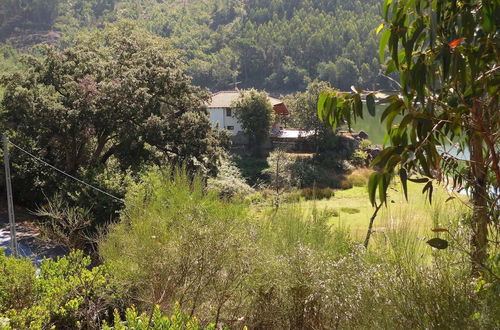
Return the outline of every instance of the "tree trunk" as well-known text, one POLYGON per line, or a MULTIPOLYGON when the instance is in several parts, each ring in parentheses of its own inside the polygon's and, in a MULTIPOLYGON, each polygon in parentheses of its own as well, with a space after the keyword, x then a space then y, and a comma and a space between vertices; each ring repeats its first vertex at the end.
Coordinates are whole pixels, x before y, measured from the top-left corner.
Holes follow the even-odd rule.
POLYGON ((91 164, 93 164, 93 165, 98 163, 102 153, 106 145, 107 139, 107 135, 103 134, 99 136, 99 137, 97 140, 97 145, 95 150, 92 156, 91 160, 91 164))
POLYGON ((477 277, 481 274, 482 266, 485 262, 487 257, 488 214, 487 205, 487 172, 484 160, 483 149, 483 141, 479 133, 471 131, 470 136, 471 173, 474 181, 472 193, 473 213, 471 221, 472 235, 471 240, 472 276, 477 277))

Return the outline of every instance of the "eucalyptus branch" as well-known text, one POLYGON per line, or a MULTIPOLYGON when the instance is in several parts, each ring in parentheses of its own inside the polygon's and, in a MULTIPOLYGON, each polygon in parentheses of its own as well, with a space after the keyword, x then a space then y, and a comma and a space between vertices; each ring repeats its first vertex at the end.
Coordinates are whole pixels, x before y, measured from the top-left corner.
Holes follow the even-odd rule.
POLYGON ((381 74, 379 75, 383 77, 384 77, 396 84, 401 90, 402 88, 402 87, 400 83, 391 77, 387 75, 381 74))
POLYGON ((382 202, 377 205, 376 206, 375 210, 370 219, 369 225, 366 237, 364 242, 364 246, 367 250, 371 235, 373 231, 373 229, 372 231, 374 221, 379 211, 383 204, 382 202))
POLYGON ((500 69, 500 65, 496 65, 494 68, 480 75, 476 80, 476 81, 480 81, 484 79, 485 78, 487 78, 490 74, 494 73, 500 69))

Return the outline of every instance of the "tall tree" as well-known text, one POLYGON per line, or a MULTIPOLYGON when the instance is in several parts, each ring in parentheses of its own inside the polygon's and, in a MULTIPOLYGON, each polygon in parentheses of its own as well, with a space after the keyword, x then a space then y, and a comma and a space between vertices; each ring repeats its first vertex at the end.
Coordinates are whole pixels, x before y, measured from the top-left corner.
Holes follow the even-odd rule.
MULTIPOLYGON (((425 183, 424 190, 431 200, 434 182, 447 183, 452 179, 454 188, 460 186, 470 190, 473 213, 471 223, 471 257, 473 274, 478 275, 486 269, 488 248, 488 228, 498 231, 500 171, 499 167, 500 113, 498 108, 499 72, 498 32, 500 12, 500 2, 475 0, 453 1, 421 0, 417 1, 385 0, 383 7, 384 23, 377 30, 382 32, 380 40, 380 56, 383 61, 386 50, 390 55, 386 62, 388 74, 394 71, 399 73, 401 86, 400 95, 391 96, 386 100, 389 104, 381 117, 386 123, 390 143, 372 163, 380 169, 370 177, 369 187, 371 203, 376 204, 375 194, 378 186, 380 202, 385 202, 388 184, 399 173, 406 194, 406 180, 411 173, 418 172, 425 176, 417 181, 425 183), (470 151, 470 158, 458 157, 448 150, 451 143, 458 143, 460 152, 470 151), (400 125, 393 125, 396 116, 402 117, 400 125)), ((350 118, 364 115, 358 94, 331 93, 320 96, 318 107, 320 116, 333 125, 350 118)), ((369 111, 374 112, 373 95, 368 95, 367 100, 369 111)))
POLYGON ((254 89, 242 92, 239 98, 234 104, 235 110, 235 114, 241 124, 243 129, 249 140, 249 146, 254 154, 260 154, 262 146, 265 142, 269 135, 274 116, 273 108, 269 100, 268 95, 264 92, 259 92, 254 89))
MULTIPOLYGON (((2 114, 2 122, 13 130, 13 140, 21 143, 52 164, 71 174, 96 171, 111 164, 118 164, 118 169, 140 169, 144 164, 172 162, 182 162, 191 167, 201 168, 209 172, 215 172, 225 136, 212 128, 207 115, 203 108, 207 95, 190 84, 190 78, 182 72, 183 66, 178 57, 161 38, 155 37, 125 22, 83 36, 76 46, 62 50, 51 47, 42 47, 42 58, 26 57, 24 61, 27 69, 4 77, 1 82, 5 87, 5 93, 1 105, 5 110, 2 114)), ((22 174, 28 182, 43 182, 48 179, 36 173, 22 174)))
POLYGON ((307 90, 303 92, 298 92, 293 95, 286 97, 285 101, 290 111, 290 125, 304 131, 314 131, 314 142, 316 150, 325 144, 326 140, 333 135, 331 127, 320 120, 317 115, 317 101, 321 93, 331 90, 331 85, 327 82, 313 81, 307 86, 307 90))

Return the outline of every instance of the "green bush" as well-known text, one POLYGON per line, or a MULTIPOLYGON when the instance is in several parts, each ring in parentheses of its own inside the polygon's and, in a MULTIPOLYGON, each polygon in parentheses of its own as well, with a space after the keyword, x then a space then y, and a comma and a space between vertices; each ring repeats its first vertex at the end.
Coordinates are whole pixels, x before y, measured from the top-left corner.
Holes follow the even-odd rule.
POLYGON ((367 165, 368 153, 365 151, 361 149, 356 149, 353 154, 351 158, 351 163, 356 166, 363 166, 367 165))
POLYGON ((300 192, 301 191, 294 191, 287 193, 282 196, 282 201, 286 203, 298 203, 300 200, 302 196, 300 192))
POLYGON ((326 168, 333 171, 337 174, 344 174, 349 172, 353 170, 353 167, 348 160, 346 156, 351 156, 352 152, 348 153, 350 154, 341 156, 334 152, 324 152, 326 153, 317 154, 314 158, 315 163, 320 165, 321 167, 326 168))
POLYGON ((183 329, 196 330, 216 330, 215 326, 211 324, 205 327, 201 326, 198 320, 181 311, 179 304, 175 304, 173 312, 170 317, 162 315, 159 306, 155 306, 151 314, 141 313, 140 315, 134 307, 126 309, 124 321, 122 320, 120 314, 115 309, 114 318, 114 326, 103 325, 103 330, 143 330, 152 329, 175 330, 183 329))
POLYGON ((301 194, 302 198, 303 197, 307 200, 315 200, 328 199, 334 196, 334 190, 330 188, 317 188, 313 187, 315 188, 305 188, 300 190, 301 194))
POLYGON ((111 226, 108 235, 100 244, 100 252, 104 261, 120 285, 128 289, 128 296, 131 302, 136 304, 140 310, 151 310, 155 305, 159 305, 162 311, 168 311, 178 300, 182 309, 189 310, 191 314, 199 316, 203 322, 214 322, 217 326, 221 321, 234 318, 235 306, 241 306, 245 293, 241 288, 252 261, 255 257, 255 245, 251 239, 252 227, 246 217, 246 208, 242 205, 220 201, 216 193, 205 193, 202 177, 198 175, 190 176, 182 169, 161 169, 153 168, 142 176, 140 184, 132 185, 126 197, 126 206, 120 223, 111 226))
POLYGON ((372 143, 369 139, 362 139, 359 144, 359 149, 363 150, 367 150, 371 147, 372 143))
POLYGON ((296 187, 301 188, 309 187, 314 185, 319 179, 322 175, 321 171, 318 166, 315 166, 312 161, 308 158, 296 158, 291 165, 291 184, 296 187))
POLYGON ((268 178, 266 174, 263 174, 263 170, 267 168, 268 164, 266 158, 248 157, 242 157, 236 159, 236 163, 246 181, 249 185, 254 187, 267 180, 268 178))
POLYGON ((0 318, 12 328, 20 329, 31 328, 97 328, 108 315, 108 311, 113 307, 120 307, 120 288, 114 285, 105 266, 100 266, 89 269, 90 263, 90 257, 85 257, 80 250, 56 261, 48 260, 43 260, 39 272, 35 277, 36 267, 32 265, 29 259, 22 259, 6 258, 2 251, 0 255, 0 318))
POLYGON ((300 188, 306 188, 314 186, 314 185, 324 187, 335 187, 335 183, 334 178, 331 173, 319 164, 315 164, 313 159, 309 158, 296 158, 294 162, 290 165, 291 173, 291 185, 300 188))
POLYGON ((214 178, 209 178, 207 181, 207 188, 216 192, 224 199, 230 199, 238 195, 243 196, 250 194, 254 191, 246 182, 242 176, 241 172, 235 164, 231 159, 226 158, 222 162, 219 168, 218 175, 214 178))
MULTIPOLYGON (((429 252, 430 247, 407 231, 388 231, 376 249, 367 250, 351 239, 347 228, 338 225, 330 226, 331 218, 338 210, 303 210, 293 204, 249 214, 247 205, 221 201, 216 194, 204 192, 201 177, 187 175, 183 170, 151 170, 142 176, 142 182, 130 187, 121 223, 112 226, 108 237, 100 243, 100 250, 106 266, 115 277, 117 285, 126 289, 128 301, 137 305, 137 310, 129 310, 129 316, 115 314, 116 328, 131 325, 140 328, 150 320, 168 328, 175 321, 159 312, 177 315, 180 309, 200 319, 198 326, 283 329, 341 328, 354 329, 378 328, 387 329, 408 327, 417 329, 456 328, 479 329, 498 328, 498 300, 493 299, 495 286, 482 287, 481 281, 471 280, 467 257, 453 242, 447 250, 429 252), (180 305, 173 309, 176 300, 180 305)), ((182 327, 197 321, 183 315, 177 324, 182 327)), ((345 208, 339 212, 355 213, 357 209, 345 208)))
POLYGON ((32 265, 29 259, 19 259, 5 256, 3 249, 0 248, 0 314, 11 309, 23 309, 31 306, 33 296, 35 291, 36 267, 32 265))
POLYGON ((265 174, 269 177, 269 188, 276 192, 280 196, 284 191, 289 189, 291 182, 291 170, 292 160, 290 156, 282 149, 277 148, 269 154, 267 161, 269 165, 262 173, 265 174))
POLYGON ((372 170, 370 169, 364 168, 360 168, 355 170, 350 174, 348 175, 347 179, 351 182, 353 186, 362 187, 367 185, 369 177, 372 172, 372 170))

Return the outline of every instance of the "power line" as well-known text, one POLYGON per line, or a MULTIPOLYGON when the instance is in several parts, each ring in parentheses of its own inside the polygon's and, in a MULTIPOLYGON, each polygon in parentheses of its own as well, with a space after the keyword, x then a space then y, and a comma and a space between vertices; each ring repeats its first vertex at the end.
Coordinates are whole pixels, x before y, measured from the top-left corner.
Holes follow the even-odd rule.
POLYGON ((38 161, 49 167, 70 178, 82 184, 86 185, 86 186, 102 193, 112 198, 121 202, 124 202, 124 200, 109 193, 101 189, 83 181, 61 170, 29 152, 17 145, 10 141, 8 142, 13 145, 16 148, 26 154, 38 161))

